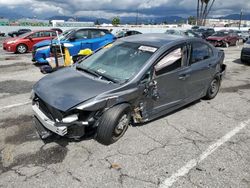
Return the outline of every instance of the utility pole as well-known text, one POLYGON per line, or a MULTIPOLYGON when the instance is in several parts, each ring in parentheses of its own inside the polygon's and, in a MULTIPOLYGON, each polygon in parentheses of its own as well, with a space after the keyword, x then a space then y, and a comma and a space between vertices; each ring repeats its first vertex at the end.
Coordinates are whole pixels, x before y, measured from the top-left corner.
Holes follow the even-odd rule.
POLYGON ((240 16, 239 27, 239 31, 241 27, 242 16, 243 14, 243 10, 241 9, 240 16))
POLYGON ((138 25, 138 18, 139 12, 137 7, 137 10, 136 21, 136 25, 138 25))

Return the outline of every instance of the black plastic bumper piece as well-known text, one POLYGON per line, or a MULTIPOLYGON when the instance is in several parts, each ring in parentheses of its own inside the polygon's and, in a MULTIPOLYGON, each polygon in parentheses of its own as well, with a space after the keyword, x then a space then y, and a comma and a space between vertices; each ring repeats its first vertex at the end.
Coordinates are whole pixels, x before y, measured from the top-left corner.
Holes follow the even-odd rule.
POLYGON ((33 122, 34 120, 34 125, 38 133, 41 138, 42 139, 46 139, 52 135, 53 133, 45 128, 35 116, 34 115, 33 122))

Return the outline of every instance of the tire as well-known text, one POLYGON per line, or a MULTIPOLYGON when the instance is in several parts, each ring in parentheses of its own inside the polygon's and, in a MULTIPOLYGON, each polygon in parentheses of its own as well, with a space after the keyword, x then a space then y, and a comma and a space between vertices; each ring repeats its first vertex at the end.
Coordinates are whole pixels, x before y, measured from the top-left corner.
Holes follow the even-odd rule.
POLYGON ((224 47, 227 48, 229 47, 229 43, 228 42, 224 42, 224 47))
POLYGON ((205 95, 204 99, 210 100, 214 98, 215 98, 219 91, 221 83, 221 79, 219 75, 216 75, 210 83, 206 93, 206 97, 205 95))
POLYGON ((27 52, 28 51, 28 47, 24 44, 19 44, 16 49, 16 52, 20 54, 23 54, 27 52))
POLYGON ((96 140, 100 143, 105 145, 109 145, 119 140, 125 133, 128 128, 131 118, 131 113, 130 106, 127 104, 120 104, 122 105, 118 105, 111 108, 103 114, 99 122, 99 125, 97 129, 96 140))

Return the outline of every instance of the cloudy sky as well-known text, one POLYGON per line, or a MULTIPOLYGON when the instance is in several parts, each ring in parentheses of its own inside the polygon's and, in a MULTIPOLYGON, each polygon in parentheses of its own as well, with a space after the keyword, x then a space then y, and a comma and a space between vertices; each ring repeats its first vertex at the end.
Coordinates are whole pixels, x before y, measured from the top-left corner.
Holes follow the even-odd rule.
MULTIPOLYGON (((154 17, 161 16, 170 16, 174 15, 186 17, 190 15, 195 15, 196 5, 197 0, 0 0, 0 17, 1 13, 14 13, 22 15, 31 17, 35 16, 41 18, 47 18, 51 16, 57 15, 76 16, 93 16, 99 18, 111 18, 115 16, 136 16, 137 8, 141 16, 150 16, 154 17)), ((245 13, 250 13, 250 0, 216 0, 216 2, 210 16, 223 16, 225 15, 239 13, 242 8, 245 13)))

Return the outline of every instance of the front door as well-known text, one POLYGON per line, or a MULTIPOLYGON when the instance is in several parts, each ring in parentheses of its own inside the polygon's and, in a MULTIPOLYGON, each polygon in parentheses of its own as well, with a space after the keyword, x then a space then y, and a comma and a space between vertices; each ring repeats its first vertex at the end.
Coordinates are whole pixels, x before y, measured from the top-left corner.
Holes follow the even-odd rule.
POLYGON ((188 50, 186 44, 184 44, 172 49, 165 54, 154 67, 154 74, 153 79, 154 85, 153 94, 154 100, 153 109, 153 113, 158 113, 164 110, 166 110, 176 106, 181 105, 184 103, 186 96, 186 89, 187 81, 189 76, 187 72, 188 50))
POLYGON ((84 29, 80 30, 76 31, 76 32, 73 37, 73 41, 70 41, 70 46, 68 48, 71 55, 72 56, 73 56, 77 55, 80 51, 80 50, 88 48, 91 48, 89 33, 89 30, 84 29))

